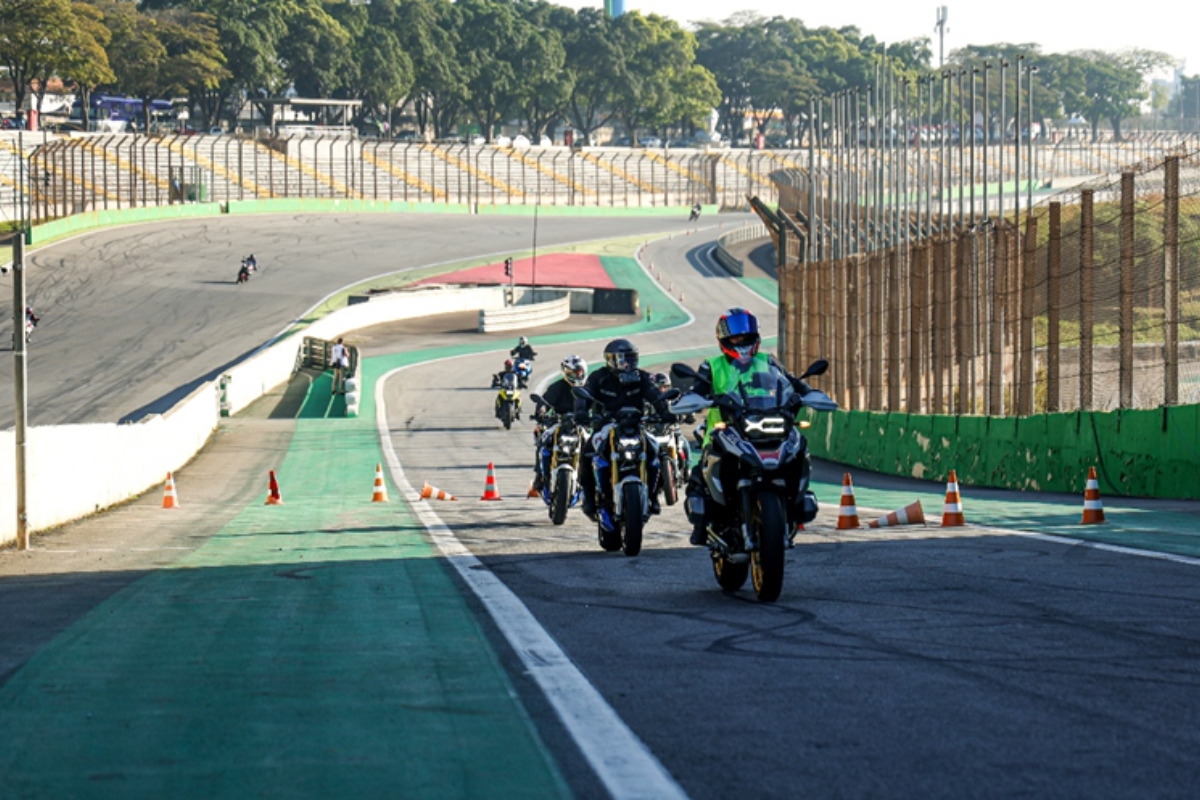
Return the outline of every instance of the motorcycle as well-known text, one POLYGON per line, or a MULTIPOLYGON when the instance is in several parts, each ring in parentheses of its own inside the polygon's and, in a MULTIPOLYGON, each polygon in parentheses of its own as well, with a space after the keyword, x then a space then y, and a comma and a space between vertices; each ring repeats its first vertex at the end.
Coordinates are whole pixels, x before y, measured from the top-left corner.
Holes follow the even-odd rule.
MULTIPOLYGON (((758 600, 772 603, 782 591, 786 549, 792 547, 800 525, 814 520, 818 510, 816 498, 809 488, 811 470, 806 438, 799 432, 810 424, 796 419, 801 408, 823 411, 837 410, 837 403, 825 393, 812 388, 797 392, 787 375, 773 367, 748 393, 742 384, 738 390, 709 400, 690 393, 671 406, 674 413, 694 413, 713 405, 723 411, 724 424, 713 430, 708 450, 702 455, 701 470, 714 507, 707 511, 708 540, 715 578, 723 590, 736 591, 743 586, 749 574, 758 600)), ((829 362, 818 359, 800 376, 800 380, 825 373, 829 362)), ((682 378, 695 378, 698 374, 686 364, 674 364, 671 373, 682 378)))
POLYGON ((689 217, 689 222, 698 220, 701 214, 702 209, 701 205, 698 204, 692 207, 689 217))
POLYGON ((235 283, 238 285, 248 282, 250 275, 250 271, 244 263, 240 266, 235 283))
POLYGON ((665 505, 672 506, 677 503, 682 489, 686 484, 690 468, 690 447, 678 423, 666 423, 658 422, 647 425, 647 432, 657 444, 660 462, 660 488, 665 505))
MULTIPOLYGON (((627 407, 618 410, 608 428, 607 440, 596 450, 593 460, 598 488, 603 480, 611 484, 612 490, 608 496, 601 490, 598 504, 598 535, 600 546, 610 552, 620 549, 628 556, 637 556, 641 551, 644 527, 650 516, 650 497, 647 482, 647 447, 652 446, 643 428, 644 423, 661 421, 655 417, 644 415, 643 409, 627 407)), ((597 402, 585 388, 576 387, 574 395, 592 403, 597 402)), ((671 389, 666 398, 671 401, 679 396, 678 390, 671 389)))
POLYGON ((506 373, 500 377, 500 386, 495 405, 495 415, 503 424, 506 430, 510 429, 514 419, 520 419, 520 393, 514 373, 506 373))
POLYGON ((514 363, 514 370, 517 375, 519 388, 528 388, 528 380, 532 372, 533 361, 529 359, 518 358, 514 363))
MULTIPOLYGON (((590 434, 569 416, 557 418, 552 428, 553 435, 547 439, 538 431, 540 471, 542 478, 542 487, 539 495, 548 506, 550 518, 554 525, 563 525, 569 509, 581 502, 582 492, 578 479, 583 440, 590 434)), ((546 405, 540 395, 534 394, 530 398, 540 406, 546 405)))
POLYGON ((31 318, 27 317, 25 323, 25 341, 29 343, 31 336, 39 321, 37 318, 31 318))

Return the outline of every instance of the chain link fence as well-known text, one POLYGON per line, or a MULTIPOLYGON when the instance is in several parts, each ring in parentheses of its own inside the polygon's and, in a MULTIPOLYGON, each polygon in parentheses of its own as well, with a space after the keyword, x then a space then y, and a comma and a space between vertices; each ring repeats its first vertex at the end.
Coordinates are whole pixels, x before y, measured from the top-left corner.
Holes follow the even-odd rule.
MULTIPOLYGON (((832 391, 845 408, 944 414, 1026 415, 1057 411, 1144 408, 1200 402, 1200 151, 1192 151, 1129 167, 1116 178, 1087 183, 1043 201, 1017 219, 986 219, 970 225, 934 219, 935 236, 902 238, 898 245, 839 258, 805 262, 792 256, 780 276, 787 362, 796 370, 818 357, 832 358, 832 391)), ((806 196, 796 194, 793 216, 802 218, 806 196)), ((917 230, 917 220, 905 213, 900 226, 917 230)), ((825 230, 820 223, 813 227, 814 239, 825 230)))

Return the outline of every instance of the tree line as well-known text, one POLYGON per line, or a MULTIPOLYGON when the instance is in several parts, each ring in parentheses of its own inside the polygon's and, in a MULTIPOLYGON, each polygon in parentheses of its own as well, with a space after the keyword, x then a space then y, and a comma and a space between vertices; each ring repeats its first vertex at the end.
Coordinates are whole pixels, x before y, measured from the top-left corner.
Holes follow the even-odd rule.
MULTIPOLYGON (((932 72, 929 39, 885 45, 854 26, 809 28, 799 20, 740 13, 722 22, 701 22, 692 31, 667 18, 633 11, 612 20, 600 8, 573 10, 541 0, 137 0, 5 0, 0 5, 0 65, 7 66, 18 110, 31 92, 39 108, 51 79, 58 77, 81 97, 86 116, 89 95, 102 88, 143 99, 148 131, 151 98, 187 97, 194 118, 206 126, 222 119, 235 120, 247 104, 293 91, 300 96, 362 100, 358 122, 394 123, 397 109, 409 105, 422 132, 440 138, 473 121, 490 141, 501 122, 516 120, 534 140, 565 123, 589 139, 599 129, 618 122, 634 140, 641 129, 683 136, 707 125, 714 108, 723 136, 737 145, 747 128, 763 133, 777 120, 792 141, 809 126, 810 101, 850 88, 895 81, 917 96, 918 78, 932 72)), ((1024 55, 1039 66, 1034 90, 1047 116, 1080 116, 1096 126, 1107 121, 1119 136, 1122 119, 1137 115, 1148 72, 1172 61, 1165 54, 1147 52, 1046 54, 1032 44, 962 48, 951 55, 957 65, 1024 55)))

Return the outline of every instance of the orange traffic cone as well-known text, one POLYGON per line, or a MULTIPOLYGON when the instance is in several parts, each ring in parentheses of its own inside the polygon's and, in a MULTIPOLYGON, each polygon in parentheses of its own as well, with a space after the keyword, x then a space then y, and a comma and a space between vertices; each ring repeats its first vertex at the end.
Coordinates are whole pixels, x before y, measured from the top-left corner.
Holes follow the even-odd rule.
POLYGON ((531 480, 530 486, 527 492, 526 499, 540 497, 540 491, 535 487, 535 483, 531 480))
POLYGON ((956 527, 965 525, 965 521, 957 478, 955 470, 950 470, 948 480, 943 514, 942 527, 956 527))
POLYGON ((377 463, 372 502, 381 502, 385 503, 389 501, 382 471, 381 464, 377 463))
POLYGON ((269 472, 269 492, 264 505, 283 505, 278 483, 276 477, 274 470, 269 472))
POLYGON ((890 512, 885 516, 869 522, 869 527, 874 528, 911 524, 924 524, 925 520, 921 504, 919 500, 901 509, 890 512))
POLYGON ((498 501, 502 499, 499 493, 496 485, 494 464, 489 462, 486 476, 485 491, 481 499, 484 501, 498 501))
POLYGON ((420 495, 422 499, 433 499, 451 501, 456 501, 458 498, 442 490, 432 486, 427 482, 425 482, 420 495))
POLYGON ((167 509, 180 507, 177 496, 172 473, 168 471, 165 484, 163 500, 162 504, 162 508, 167 509))
POLYGON ((1101 501, 1097 474, 1094 467, 1090 467, 1084 495, 1084 506, 1081 524, 1100 524, 1106 522, 1101 501))
POLYGON ((857 513, 856 502, 850 473, 844 473, 840 508, 837 526, 839 530, 860 528, 860 524, 857 513))

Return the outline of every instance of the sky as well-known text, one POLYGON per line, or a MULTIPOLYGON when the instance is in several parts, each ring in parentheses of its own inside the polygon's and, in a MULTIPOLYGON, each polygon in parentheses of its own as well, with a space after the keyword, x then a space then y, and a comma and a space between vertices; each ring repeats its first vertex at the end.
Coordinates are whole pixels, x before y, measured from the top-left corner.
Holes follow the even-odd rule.
MULTIPOLYGON (((1038 43, 1043 52, 1066 52, 1083 49, 1118 51, 1130 48, 1157 50, 1186 61, 1185 72, 1190 75, 1200 73, 1200 7, 1186 0, 1146 0, 1119 4, 1112 2, 1081 3, 1076 0, 1003 0, 999 2, 949 3, 945 53, 969 44, 1038 43)), ((798 18, 810 27, 840 27, 852 25, 882 41, 900 41, 926 36, 930 38, 936 66, 938 47, 936 28, 938 2, 915 3, 910 0, 844 0, 820 3, 799 3, 786 0, 737 0, 731 3, 718 0, 626 0, 626 10, 654 13, 685 23, 703 20, 722 21, 739 10, 756 11, 767 17, 778 16, 798 18)), ((554 0, 567 7, 603 6, 603 1, 554 0)))

